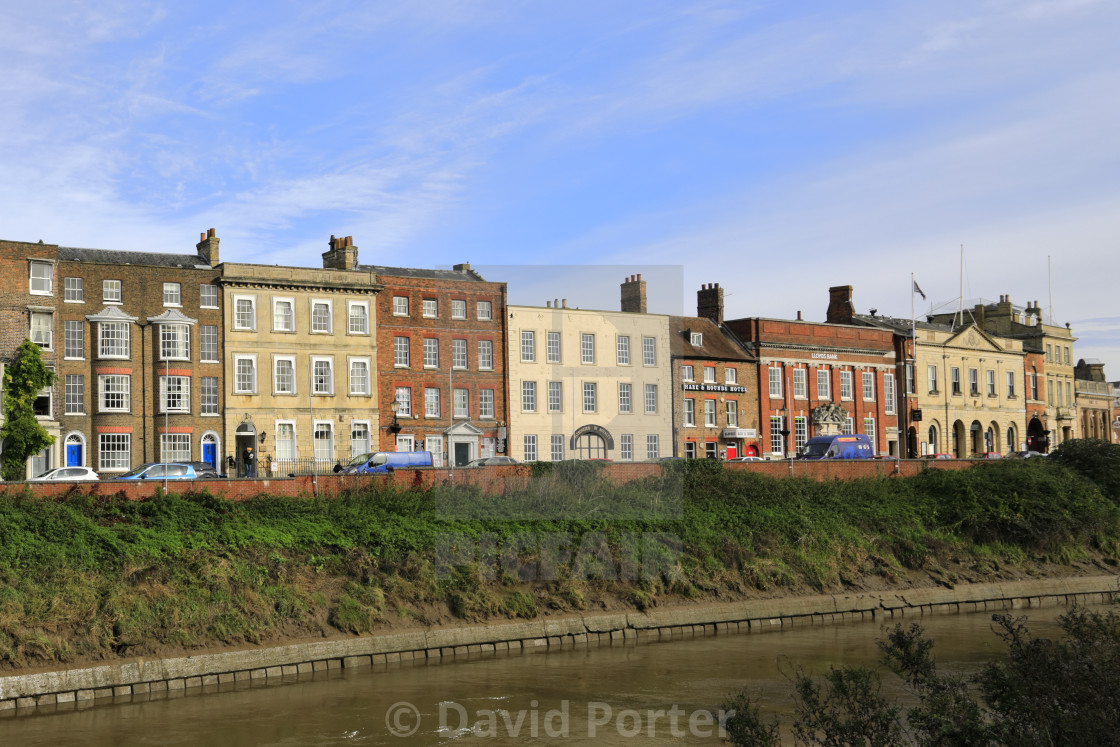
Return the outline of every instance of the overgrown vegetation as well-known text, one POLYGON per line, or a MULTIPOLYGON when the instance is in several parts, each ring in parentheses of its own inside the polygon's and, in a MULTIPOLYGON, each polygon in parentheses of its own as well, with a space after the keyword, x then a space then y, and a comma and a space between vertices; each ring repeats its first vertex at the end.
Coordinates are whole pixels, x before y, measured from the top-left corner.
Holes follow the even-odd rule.
MULTIPOLYGON (((904 681, 919 704, 906 709, 882 696, 880 673, 867 667, 835 667, 818 679, 799 670, 792 674, 796 703, 791 733, 798 745, 922 745, 984 747, 1002 745, 1038 746, 1115 744, 1120 722, 1120 618, 1114 610, 1104 613, 1075 608, 1058 618, 1064 637, 1056 641, 1032 636, 1022 618, 994 615, 996 631, 1006 646, 1005 656, 988 662, 974 677, 939 672, 932 655, 933 642, 924 636, 921 625, 895 626, 879 644, 884 664, 904 681)), ((762 747, 781 744, 778 718, 765 719, 749 693, 741 690, 724 704, 724 710, 736 712, 725 722, 730 743, 740 746, 762 747)))
POLYGON ((40 346, 26 339, 18 348, 15 359, 5 367, 3 378, 3 395, 4 423, 0 430, 0 434, 4 447, 0 459, 0 472, 5 480, 23 480, 28 458, 54 443, 54 437, 48 434, 35 417, 34 404, 40 391, 53 383, 55 376, 42 360, 40 346))
POLYGON ((929 471, 915 477, 820 483, 802 479, 773 479, 706 461, 667 464, 659 477, 617 486, 602 479, 596 464, 541 469, 525 489, 500 497, 461 487, 418 491, 374 487, 335 499, 259 497, 245 502, 227 502, 202 493, 163 495, 142 502, 92 497, 78 489, 55 501, 16 492, 0 493, 0 666, 13 667, 305 636, 362 634, 399 625, 467 620, 508 619, 594 609, 647 609, 670 602, 732 599, 787 591, 882 587, 913 573, 927 574, 943 584, 989 579, 1028 561, 1069 563, 1089 556, 1115 564, 1120 546, 1117 504, 1092 478, 1108 479, 1089 458, 1072 470, 1057 459, 995 462, 964 471, 929 471))

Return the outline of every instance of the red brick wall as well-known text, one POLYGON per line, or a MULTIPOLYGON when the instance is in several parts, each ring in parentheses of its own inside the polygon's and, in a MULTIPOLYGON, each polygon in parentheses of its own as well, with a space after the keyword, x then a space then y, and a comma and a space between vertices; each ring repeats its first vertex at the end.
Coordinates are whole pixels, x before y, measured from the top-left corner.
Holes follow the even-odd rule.
MULTIPOLYGON (((425 488, 439 484, 477 485, 485 491, 499 494, 528 485, 530 467, 523 465, 459 469, 453 472, 447 468, 405 469, 395 471, 392 475, 358 476, 323 475, 317 478, 309 476, 269 480, 255 479, 209 480, 185 483, 168 482, 170 493, 194 489, 233 501, 245 500, 260 495, 299 497, 306 496, 335 497, 348 490, 391 482, 397 486, 425 488)), ((774 477, 805 477, 819 481, 856 479, 880 476, 914 476, 927 469, 966 470, 978 463, 970 460, 835 460, 831 461, 786 461, 723 463, 726 469, 751 471, 774 477)), ((0 495, 30 489, 36 497, 53 498, 74 492, 96 495, 122 495, 130 500, 141 500, 152 496, 164 486, 162 481, 106 481, 94 483, 20 483, 4 485, 0 490, 0 495)), ((660 475, 661 465, 657 463, 614 463, 604 465, 604 476, 614 484, 660 475)))

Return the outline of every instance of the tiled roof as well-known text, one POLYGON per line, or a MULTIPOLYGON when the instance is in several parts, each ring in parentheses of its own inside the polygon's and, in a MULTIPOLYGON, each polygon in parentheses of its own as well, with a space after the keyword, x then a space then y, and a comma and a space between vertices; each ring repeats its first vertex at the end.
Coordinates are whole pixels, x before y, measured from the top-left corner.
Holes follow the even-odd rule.
POLYGON ((753 360, 739 345, 712 320, 704 317, 669 316, 670 352, 673 357, 749 361, 753 360), (691 345, 691 335, 694 331, 703 334, 703 346, 691 345))
POLYGON ((359 264, 357 269, 375 272, 378 277, 385 276, 411 277, 429 279, 486 282, 484 278, 474 270, 452 270, 409 268, 359 264))
POLYGON ((196 254, 171 254, 151 252, 142 252, 64 247, 59 246, 57 258, 61 261, 73 261, 152 266, 197 268, 196 267, 210 268, 209 263, 196 254))
POLYGON ((950 332, 954 329, 951 325, 927 322, 923 320, 915 320, 878 315, 873 316, 865 314, 853 314, 853 321, 860 324, 882 328, 904 333, 909 332, 912 328, 950 332))

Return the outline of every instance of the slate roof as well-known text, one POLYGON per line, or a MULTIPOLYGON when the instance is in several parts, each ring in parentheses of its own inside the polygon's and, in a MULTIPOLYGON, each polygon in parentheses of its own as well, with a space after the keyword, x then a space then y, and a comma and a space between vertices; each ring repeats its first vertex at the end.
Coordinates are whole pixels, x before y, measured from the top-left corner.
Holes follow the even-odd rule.
POLYGON ((487 282, 480 274, 473 270, 462 271, 454 270, 410 268, 359 264, 356 269, 375 272, 379 278, 383 276, 390 277, 410 277, 427 279, 487 282))
POLYGON ((152 252, 143 252, 65 247, 59 246, 58 251, 58 261, 73 261, 107 263, 113 264, 195 268, 200 267, 211 269, 209 263, 196 254, 172 254, 152 252))
POLYGON ((754 360, 738 344, 736 339, 710 319, 702 317, 669 316, 670 353, 672 357, 704 359, 731 360, 750 362, 754 360), (703 334, 703 346, 691 345, 691 331, 703 334))
POLYGON ((912 320, 908 318, 901 318, 878 315, 872 316, 868 314, 853 314, 853 322, 866 326, 876 327, 902 333, 907 333, 913 328, 949 332, 953 331, 952 325, 929 322, 922 320, 912 320))

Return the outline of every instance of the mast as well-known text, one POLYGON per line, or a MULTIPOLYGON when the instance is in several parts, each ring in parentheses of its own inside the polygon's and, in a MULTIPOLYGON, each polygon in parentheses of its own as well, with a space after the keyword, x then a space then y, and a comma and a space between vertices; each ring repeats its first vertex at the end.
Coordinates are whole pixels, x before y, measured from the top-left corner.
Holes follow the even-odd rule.
POLYGON ((1049 312, 1050 324, 1054 325, 1053 304, 1052 281, 1052 273, 1051 256, 1048 254, 1048 282, 1049 304, 1049 312))

